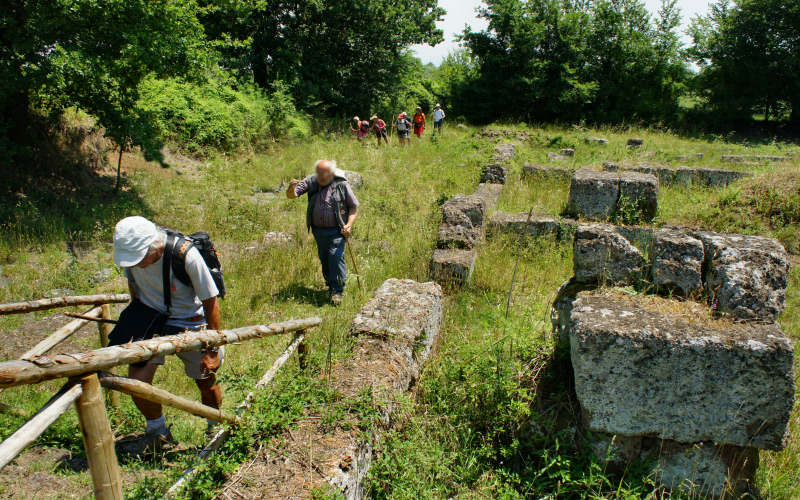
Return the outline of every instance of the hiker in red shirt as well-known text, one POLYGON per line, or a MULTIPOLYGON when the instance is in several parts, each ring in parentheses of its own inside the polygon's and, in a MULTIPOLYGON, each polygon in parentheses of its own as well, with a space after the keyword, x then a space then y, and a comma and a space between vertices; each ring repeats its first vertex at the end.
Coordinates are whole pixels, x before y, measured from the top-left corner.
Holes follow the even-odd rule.
POLYGON ((420 139, 424 131, 426 122, 426 117, 423 112, 421 107, 417 107, 415 114, 413 118, 413 126, 414 134, 420 139))
POLYGON ((380 119, 376 114, 371 117, 372 126, 371 124, 371 130, 375 133, 377 140, 378 145, 380 148, 382 138, 388 146, 388 139, 387 126, 384 120, 380 119))

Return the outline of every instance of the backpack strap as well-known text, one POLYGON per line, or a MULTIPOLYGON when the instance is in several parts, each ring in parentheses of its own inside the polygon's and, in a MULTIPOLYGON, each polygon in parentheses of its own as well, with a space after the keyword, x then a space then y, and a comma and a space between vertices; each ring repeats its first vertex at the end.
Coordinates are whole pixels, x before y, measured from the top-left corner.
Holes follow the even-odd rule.
POLYGON ((172 265, 173 248, 175 243, 175 236, 171 231, 167 231, 167 236, 164 251, 162 258, 162 281, 164 302, 167 310, 167 317, 170 313, 171 303, 171 293, 170 272, 172 265))

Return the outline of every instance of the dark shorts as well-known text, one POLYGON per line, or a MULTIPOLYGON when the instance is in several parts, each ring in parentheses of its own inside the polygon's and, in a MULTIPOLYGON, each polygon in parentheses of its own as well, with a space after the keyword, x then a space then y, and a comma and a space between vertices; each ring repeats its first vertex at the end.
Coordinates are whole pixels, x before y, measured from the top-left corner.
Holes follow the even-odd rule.
POLYGON ((378 139, 385 138, 387 138, 387 134, 386 129, 375 129, 375 134, 378 139))
POLYGON ((434 128, 441 128, 442 126, 443 120, 438 120, 440 121, 434 121, 434 128))
POLYGON ((402 139, 405 139, 410 137, 410 131, 408 130, 402 131, 398 130, 398 137, 402 139))

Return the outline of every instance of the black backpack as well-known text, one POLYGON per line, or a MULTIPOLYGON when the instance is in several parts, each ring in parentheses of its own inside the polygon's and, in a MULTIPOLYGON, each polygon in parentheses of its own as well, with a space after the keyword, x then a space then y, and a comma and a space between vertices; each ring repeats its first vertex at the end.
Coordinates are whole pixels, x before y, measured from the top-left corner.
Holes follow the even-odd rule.
MULTIPOLYGON (((165 255, 169 260, 169 264, 176 279, 187 286, 192 287, 192 282, 185 269, 186 254, 192 247, 196 247, 207 266, 218 289, 220 298, 225 298, 226 290, 223 271, 219 256, 208 233, 204 232, 193 233, 187 236, 166 228, 167 237, 165 255)), ((166 285, 164 289, 165 299, 168 310, 171 305, 170 289, 166 285)), ((165 285, 168 277, 165 271, 165 285)))

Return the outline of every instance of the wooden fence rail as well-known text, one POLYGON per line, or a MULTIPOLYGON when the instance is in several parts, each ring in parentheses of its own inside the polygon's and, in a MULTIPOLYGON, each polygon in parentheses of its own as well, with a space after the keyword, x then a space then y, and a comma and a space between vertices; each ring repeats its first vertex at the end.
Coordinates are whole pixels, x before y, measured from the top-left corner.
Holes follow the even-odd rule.
POLYGON ((15 432, 0 444, 0 469, 6 466, 28 446, 34 442, 50 425, 69 409, 82 393, 82 385, 69 382, 47 402, 42 408, 15 432))
POLYGON ((116 346, 107 347, 84 353, 37 357, 31 360, 13 360, 0 363, 0 387, 4 388, 35 383, 65 377, 72 377, 107 370, 119 365, 135 363, 145 361, 157 356, 168 355, 249 340, 255 338, 278 335, 312 328, 321 324, 321 318, 313 317, 268 325, 251 326, 230 330, 204 330, 157 338, 116 346))
POLYGON ((77 306, 82 305, 97 305, 115 303, 124 303, 130 301, 130 294, 97 294, 99 295, 57 297, 17 303, 0 304, 0 315, 28 313, 41 310, 63 307, 77 306))
MULTIPOLYGON (((28 360, 39 357, 45 354, 59 343, 67 339, 90 321, 84 319, 75 319, 57 330, 52 334, 41 341, 35 346, 22 355, 19 359, 28 360)), ((97 306, 84 313, 84 316, 99 318, 102 314, 102 306, 97 306)))
MULTIPOLYGON (((52 308, 85 305, 95 306, 43 340, 17 360, 0 363, 0 391, 4 388, 37 383, 58 378, 70 378, 69 382, 20 428, 0 444, 0 470, 7 465, 38 437, 74 403, 77 412, 95 495, 100 500, 123 498, 121 477, 110 427, 102 395, 101 386, 111 390, 112 402, 118 404, 117 391, 177 408, 202 417, 235 424, 252 403, 256 390, 266 387, 295 350, 299 352, 301 366, 305 364, 306 347, 303 342, 305 331, 322 324, 318 317, 220 331, 206 330, 156 338, 74 354, 45 355, 55 346, 68 338, 90 321, 102 318, 98 325, 101 346, 107 346, 110 329, 110 304, 130 301, 127 293, 64 297, 0 305, 0 315, 25 313, 52 308), (207 348, 296 331, 294 339, 232 415, 135 380, 100 372, 113 370, 115 366, 146 361, 154 357, 207 348)), ((223 443, 231 431, 226 426, 218 432, 200 455, 200 460, 204 460, 223 443)), ((167 494, 173 494, 185 485, 194 470, 190 467, 167 494)))

